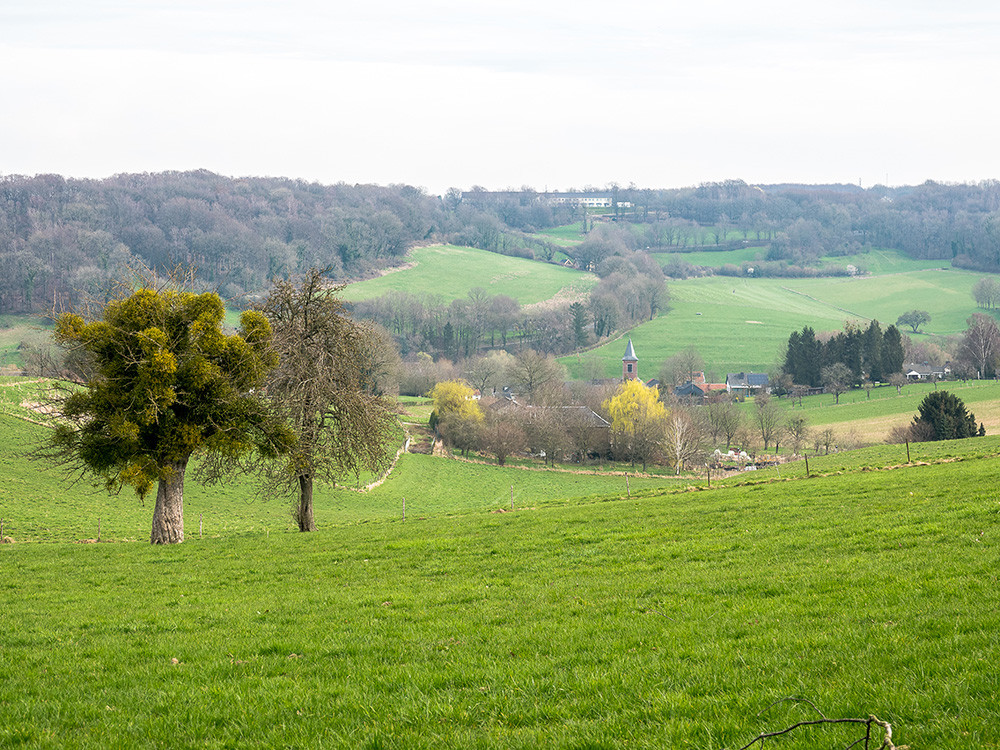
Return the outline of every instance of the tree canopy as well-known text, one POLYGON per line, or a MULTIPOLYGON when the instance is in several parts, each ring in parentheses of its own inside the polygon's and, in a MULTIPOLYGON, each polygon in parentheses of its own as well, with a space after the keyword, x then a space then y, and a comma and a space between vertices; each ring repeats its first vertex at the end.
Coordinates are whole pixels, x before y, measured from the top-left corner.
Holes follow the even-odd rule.
POLYGON ((53 432, 51 453, 76 468, 97 475, 109 491, 115 492, 129 484, 142 496, 158 481, 151 537, 151 543, 183 542, 183 481, 189 458, 200 451, 234 455, 253 450, 272 457, 287 449, 292 439, 287 429, 271 416, 258 390, 278 360, 271 348, 271 327, 260 312, 244 312, 239 331, 228 336, 221 331, 225 307, 215 293, 198 294, 146 287, 106 304, 99 319, 88 321, 78 314, 68 312, 58 319, 55 335, 59 344, 82 349, 90 360, 92 374, 82 388, 68 396, 60 407, 65 419, 53 432))
POLYGON ((896 321, 897 325, 908 325, 914 333, 918 332, 919 327, 927 323, 932 319, 928 312, 922 310, 914 309, 901 314, 896 321))
POLYGON ((428 394, 434 405, 434 420, 457 419, 471 419, 477 421, 482 421, 483 416, 478 403, 474 398, 475 392, 468 384, 459 380, 439 382, 428 394))

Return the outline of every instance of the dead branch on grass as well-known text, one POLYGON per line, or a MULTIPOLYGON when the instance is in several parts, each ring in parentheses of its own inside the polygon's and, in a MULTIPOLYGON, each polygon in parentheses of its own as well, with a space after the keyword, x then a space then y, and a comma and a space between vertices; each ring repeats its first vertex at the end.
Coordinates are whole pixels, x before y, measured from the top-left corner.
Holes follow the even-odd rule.
POLYGON ((779 730, 763 732, 738 750, 746 750, 759 743, 762 749, 766 739, 787 734, 801 727, 828 724, 850 724, 863 725, 866 733, 846 746, 844 750, 849 750, 862 744, 865 750, 869 750, 872 734, 872 726, 876 725, 882 728, 884 733, 881 745, 878 746, 878 750, 909 750, 907 745, 898 746, 892 743, 892 728, 890 723, 879 719, 871 714, 867 719, 855 718, 827 718, 814 703, 805 698, 787 697, 774 702, 757 714, 758 717, 765 712, 776 705, 786 701, 807 703, 818 713, 821 718, 801 721, 779 730))

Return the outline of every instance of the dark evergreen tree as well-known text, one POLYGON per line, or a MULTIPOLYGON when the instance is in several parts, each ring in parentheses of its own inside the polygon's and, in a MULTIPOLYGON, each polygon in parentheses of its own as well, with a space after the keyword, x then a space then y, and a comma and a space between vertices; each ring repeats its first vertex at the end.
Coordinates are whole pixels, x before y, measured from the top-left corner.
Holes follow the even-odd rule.
POLYGON ((974 415, 967 410, 962 400, 950 392, 942 390, 932 392, 925 397, 918 407, 919 415, 914 418, 914 424, 917 429, 925 428, 933 440, 955 439, 976 436, 978 432, 974 415))
POLYGON ((884 333, 881 354, 882 359, 881 364, 882 379, 886 379, 895 373, 901 372, 903 367, 904 351, 902 336, 896 326, 890 325, 884 333))
POLYGON ((873 320, 862 336, 863 362, 863 369, 864 373, 870 381, 880 381, 884 379, 882 367, 882 351, 884 339, 878 320, 873 320))
POLYGON ((815 337, 815 332, 811 327, 805 326, 800 333, 795 331, 790 335, 783 369, 785 373, 791 376, 794 383, 815 387, 821 384, 820 371, 823 365, 823 346, 815 337))

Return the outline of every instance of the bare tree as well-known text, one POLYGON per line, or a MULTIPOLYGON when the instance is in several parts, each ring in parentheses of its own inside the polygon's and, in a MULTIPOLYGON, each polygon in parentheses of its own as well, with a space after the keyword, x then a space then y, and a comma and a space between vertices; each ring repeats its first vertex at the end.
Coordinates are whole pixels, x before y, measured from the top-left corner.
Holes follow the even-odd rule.
POLYGON ((559 407, 530 407, 527 413, 527 417, 524 421, 524 427, 529 447, 532 452, 544 456, 544 462, 554 466, 557 461, 561 459, 570 448, 572 443, 567 431, 564 416, 566 411, 559 407))
POLYGON ((990 377, 995 371, 997 358, 1000 353, 1000 331, 995 320, 988 316, 977 312, 967 320, 968 326, 963 338, 960 351, 961 358, 974 366, 980 378, 990 377))
POLYGON ((726 442, 726 452, 730 450, 736 436, 743 422, 743 413, 735 403, 727 400, 710 403, 707 408, 709 427, 713 442, 718 442, 720 438, 724 438, 726 442))
POLYGON ((674 385, 681 385, 694 379, 696 373, 704 370, 704 361, 695 347, 689 346, 666 359, 661 366, 659 376, 662 383, 674 385))
POLYGON ((437 430, 451 447, 462 452, 463 456, 468 456, 469 450, 477 450, 482 442, 482 419, 458 414, 450 414, 437 422, 437 430))
POLYGON ((505 384, 503 381, 515 358, 504 351, 495 351, 474 359, 468 363, 465 373, 471 385, 485 395, 490 391, 505 384))
POLYGON ((675 468, 675 473, 679 474, 685 464, 689 464, 703 457, 705 432, 703 426, 688 412, 675 408, 666 420, 664 448, 665 457, 675 468))
POLYGON ((560 398, 565 377, 563 368, 550 356, 546 356, 529 349, 516 356, 508 373, 513 384, 533 403, 549 403, 560 398))
POLYGON ((295 515, 300 531, 315 531, 313 512, 313 485, 316 477, 332 482, 365 469, 377 471, 389 465, 388 446, 397 420, 384 399, 364 389, 370 342, 374 335, 371 329, 348 318, 334 289, 329 288, 321 270, 313 268, 298 284, 288 281, 277 281, 262 308, 270 321, 280 364, 268 381, 267 393, 279 412, 283 414, 297 436, 297 443, 285 466, 270 465, 268 475, 274 484, 296 487, 298 498, 295 515))
POLYGON ((526 449, 527 443, 524 431, 514 420, 508 419, 509 415, 501 414, 488 419, 482 431, 483 448, 494 455, 499 466, 504 466, 508 457, 526 449))
POLYGON ((822 380, 827 391, 835 395, 835 403, 839 404, 839 396, 848 390, 852 376, 850 369, 844 363, 838 362, 832 365, 822 368, 821 373, 822 380))
POLYGON ((793 451, 797 453, 803 443, 807 441, 809 433, 808 421, 804 414, 791 414, 786 421, 785 427, 792 444, 793 451))
POLYGON ((781 428, 781 410, 766 392, 760 392, 754 396, 755 408, 753 415, 753 423, 761 437, 765 452, 770 443, 776 439, 778 432, 781 428))

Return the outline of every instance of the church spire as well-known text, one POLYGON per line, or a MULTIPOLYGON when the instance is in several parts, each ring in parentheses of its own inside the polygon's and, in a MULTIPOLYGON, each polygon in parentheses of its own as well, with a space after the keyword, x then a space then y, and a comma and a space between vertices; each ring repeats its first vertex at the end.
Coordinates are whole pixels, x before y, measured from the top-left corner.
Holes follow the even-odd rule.
POLYGON ((623 371, 622 380, 633 380, 637 378, 638 366, 638 358, 635 352, 631 338, 629 338, 626 350, 622 359, 623 363, 623 371))

